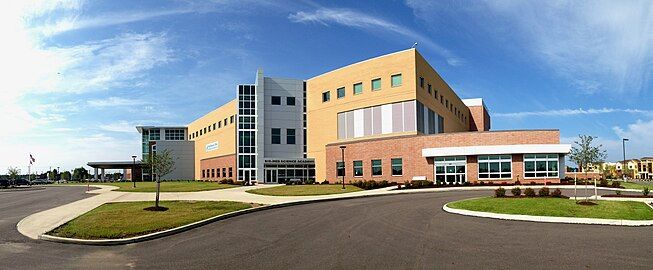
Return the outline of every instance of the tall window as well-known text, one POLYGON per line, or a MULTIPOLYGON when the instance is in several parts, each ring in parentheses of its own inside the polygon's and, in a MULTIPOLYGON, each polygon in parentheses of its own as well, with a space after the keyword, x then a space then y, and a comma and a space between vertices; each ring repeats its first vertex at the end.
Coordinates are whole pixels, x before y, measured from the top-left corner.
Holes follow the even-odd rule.
POLYGON ((336 162, 336 170, 337 176, 343 176, 345 175, 345 171, 344 162, 336 162))
POLYGON ((512 171, 511 167, 512 159, 511 155, 493 155, 491 156, 478 156, 479 175, 478 178, 481 179, 508 179, 512 178, 512 171))
POLYGON ((434 158, 435 176, 437 184, 446 184, 450 185, 457 184, 462 184, 466 182, 466 156, 450 156, 448 157, 438 157, 434 158))
POLYGON ((226 177, 226 168, 222 168, 222 177, 226 177))
POLYGON ((402 76, 401 74, 391 75, 391 86, 394 87, 401 86, 402 84, 402 76))
MULTIPOLYGON (((234 115, 230 116, 230 123, 233 123, 234 121, 234 115)), ((215 128, 215 123, 214 125, 214 130, 215 128)))
POLYGON ((559 177, 558 158, 557 154, 528 154, 524 156, 524 164, 525 178, 555 178, 559 177))
POLYGON ((326 102, 330 101, 330 91, 325 91, 327 92, 323 92, 322 95, 322 102, 326 102))
POLYGON ((281 129, 279 128, 272 128, 271 131, 271 143, 274 144, 281 144, 281 129))
MULTIPOLYGON (((431 94, 432 92, 432 88, 431 84, 428 84, 427 90, 428 88, 428 93, 431 94)), ((436 96, 437 98, 437 95, 436 96)))
POLYGON ((399 176, 403 175, 403 165, 402 158, 394 158, 392 159, 391 160, 391 165, 392 175, 395 176, 399 176))
POLYGON ((354 176, 357 177, 362 177, 363 175, 363 161, 355 161, 353 162, 354 176))
POLYGON ((373 91, 380 90, 381 88, 381 79, 379 78, 377 79, 373 79, 371 82, 371 87, 373 91))
POLYGON ((286 105, 291 106, 295 106, 295 97, 289 97, 285 98, 287 99, 286 105))
POLYGON ((151 129, 149 132, 149 140, 151 141, 156 140, 160 140, 160 129, 151 129))
POLYGON ((281 97, 279 96, 272 96, 271 99, 271 104, 274 105, 281 105, 281 97))
POLYGON ((342 88, 338 88, 337 91, 337 98, 339 99, 345 97, 346 91, 345 93, 345 89, 343 86, 342 88))
POLYGON ((363 87, 362 83, 357 83, 353 85, 353 94, 356 95, 361 94, 363 91, 363 87))
POLYGON ((382 175, 382 160, 378 159, 379 160, 373 160, 371 161, 371 165, 372 175, 374 176, 378 176, 382 175))
POLYGON ((286 143, 289 144, 295 144, 296 142, 296 138, 295 129, 287 129, 286 132, 287 138, 286 143))
POLYGON ((421 88, 424 88, 424 78, 422 77, 419 78, 419 83, 421 88))
POLYGON ((233 168, 231 167, 229 167, 228 172, 228 177, 231 178, 233 177, 233 168))
POLYGON ((211 171, 211 178, 215 178, 215 168, 212 168, 211 171))

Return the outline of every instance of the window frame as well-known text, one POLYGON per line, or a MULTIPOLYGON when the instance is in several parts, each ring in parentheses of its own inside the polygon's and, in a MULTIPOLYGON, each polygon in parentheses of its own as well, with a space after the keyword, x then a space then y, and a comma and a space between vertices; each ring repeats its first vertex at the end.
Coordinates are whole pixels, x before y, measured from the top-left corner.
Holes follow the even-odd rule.
POLYGON ((371 161, 371 174, 373 177, 376 176, 382 176, 383 174, 383 164, 382 159, 374 159, 372 160, 371 161), (380 172, 376 173, 375 169, 378 169, 379 171, 380 172), (378 162, 377 166, 376 164, 375 166, 375 162, 378 162))
POLYGON ((278 105, 276 106, 281 105, 281 96, 271 96, 271 105, 278 105), (278 100, 278 104, 276 102, 275 104, 275 99, 278 100))
POLYGON ((344 87, 340 87, 336 89, 337 95, 337 99, 342 99, 346 97, 346 88, 344 87), (342 93, 342 96, 339 94, 342 93))
POLYGON ((359 83, 354 83, 352 87, 353 91, 353 95, 359 95, 363 93, 363 83, 361 82, 357 82, 359 83), (357 93, 356 90, 356 86, 360 86, 360 92, 357 93))
POLYGON ((490 180, 504 180, 513 178, 513 160, 512 155, 477 155, 478 174, 477 176, 479 181, 490 180), (504 175, 508 174, 508 172, 502 172, 504 162, 510 164, 510 171, 508 176, 506 178, 504 175), (491 172, 491 164, 496 164, 494 163, 498 163, 498 172, 491 172), (486 164, 487 172, 481 172, 481 164, 486 164), (497 175, 500 177, 492 177, 492 175, 497 175), (488 177, 480 177, 483 175, 488 177))
POLYGON ((322 93, 322 101, 323 103, 331 101, 330 100, 330 91, 325 91, 323 92, 322 93))
POLYGON ((560 155, 553 153, 542 153, 538 154, 523 154, 523 167, 524 179, 548 179, 546 178, 553 179, 558 178, 559 180, 560 174, 560 160, 559 162, 560 155), (537 162, 544 162, 545 170, 541 171, 537 170, 537 162), (553 171, 549 170, 549 162, 554 162, 554 160, 556 164, 557 170, 553 171), (533 162, 533 171, 527 171, 527 162, 533 162), (547 176, 538 176, 537 177, 538 173, 545 173, 547 176), (528 176, 526 175, 531 173, 535 176, 528 176), (556 175, 549 176, 554 173, 556 175), (555 154, 555 158, 550 156, 554 156, 555 154), (544 155, 546 157, 540 157, 544 155))
POLYGON ((403 158, 391 158, 391 163, 390 161, 391 169, 391 175, 394 176, 403 176, 403 158), (402 174, 395 174, 395 172, 394 167, 396 166, 400 166, 400 173, 402 174), (394 161, 398 160, 402 163, 399 165, 395 165, 394 162, 394 161))
POLYGON ((286 144, 290 144, 295 145, 296 143, 296 129, 286 129, 286 144), (292 136, 292 143, 290 143, 289 138, 291 138, 292 136), (290 132, 291 130, 293 134, 291 136, 290 132))
POLYGON ((271 137, 271 144, 281 144, 281 128, 271 128, 271 133, 270 131, 271 137), (278 140, 278 142, 275 142, 275 136, 278 140), (278 134, 275 134, 275 131, 278 131, 278 134))
POLYGON ((345 165, 343 161, 336 161, 336 177, 344 177, 346 174, 345 165), (341 175, 341 171, 342 169, 342 173, 341 175))
POLYGON ((371 83, 371 90, 374 91, 380 91, 382 88, 382 79, 380 78, 375 78, 370 81, 371 83), (377 81, 379 82, 379 86, 378 88, 374 88, 374 82, 377 81))
POLYGON ((353 176, 359 178, 363 177, 364 173, 364 162, 361 160, 355 160, 352 162, 353 166, 353 176), (360 174, 358 176, 357 173, 359 170, 360 174), (357 164, 358 162, 358 166, 357 164))
POLYGON ((295 97, 289 97, 291 96, 287 97, 286 98, 286 105, 289 106, 296 106, 296 101, 295 97), (292 102, 288 102, 290 101, 292 100, 292 102))
POLYGON ((399 73, 391 75, 391 86, 392 88, 397 87, 399 87, 403 85, 403 78, 402 73, 399 73), (395 85, 394 78, 395 78, 398 77, 399 79, 399 84, 395 85))

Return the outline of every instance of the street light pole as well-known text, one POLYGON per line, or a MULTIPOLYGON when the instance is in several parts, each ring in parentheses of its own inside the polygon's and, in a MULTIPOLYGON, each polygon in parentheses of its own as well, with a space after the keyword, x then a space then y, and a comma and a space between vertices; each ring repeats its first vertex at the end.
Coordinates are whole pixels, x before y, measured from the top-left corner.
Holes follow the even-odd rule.
POLYGON ((57 183, 60 183, 61 175, 60 171, 60 167, 58 165, 57 170, 57 176, 56 174, 57 183))
POLYGON ((136 188, 135 181, 135 176, 134 178, 135 172, 135 161, 136 155, 134 155, 132 156, 133 162, 131 173, 131 176, 133 184, 133 188, 136 188))
POLYGON ((626 161, 625 146, 625 142, 630 140, 626 138, 622 138, 622 142, 623 158, 622 171, 622 175, 624 179, 624 182, 627 182, 626 173, 626 161))
POLYGON ((344 146, 340 146, 341 151, 342 163, 343 167, 342 180, 342 189, 344 190, 346 189, 345 184, 345 179, 346 169, 345 162, 344 153, 346 146, 342 145, 344 146))

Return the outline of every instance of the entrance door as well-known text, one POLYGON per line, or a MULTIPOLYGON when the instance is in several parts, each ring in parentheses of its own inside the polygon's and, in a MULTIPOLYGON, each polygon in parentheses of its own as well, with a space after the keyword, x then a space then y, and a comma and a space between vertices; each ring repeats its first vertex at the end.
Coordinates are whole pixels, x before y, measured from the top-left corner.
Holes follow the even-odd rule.
POLYGON ((276 169, 267 169, 266 172, 265 183, 278 183, 278 174, 276 169))

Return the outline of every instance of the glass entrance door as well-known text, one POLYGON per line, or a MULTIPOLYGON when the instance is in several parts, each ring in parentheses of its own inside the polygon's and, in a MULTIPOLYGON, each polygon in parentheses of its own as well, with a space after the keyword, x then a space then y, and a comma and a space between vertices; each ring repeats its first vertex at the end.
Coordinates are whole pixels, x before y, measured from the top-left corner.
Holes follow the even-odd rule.
POLYGON ((266 169, 265 183, 278 183, 278 173, 276 169, 266 169))
POLYGON ((466 156, 454 156, 452 157, 438 157, 434 158, 434 165, 436 184, 443 185, 460 185, 466 182, 466 156))

